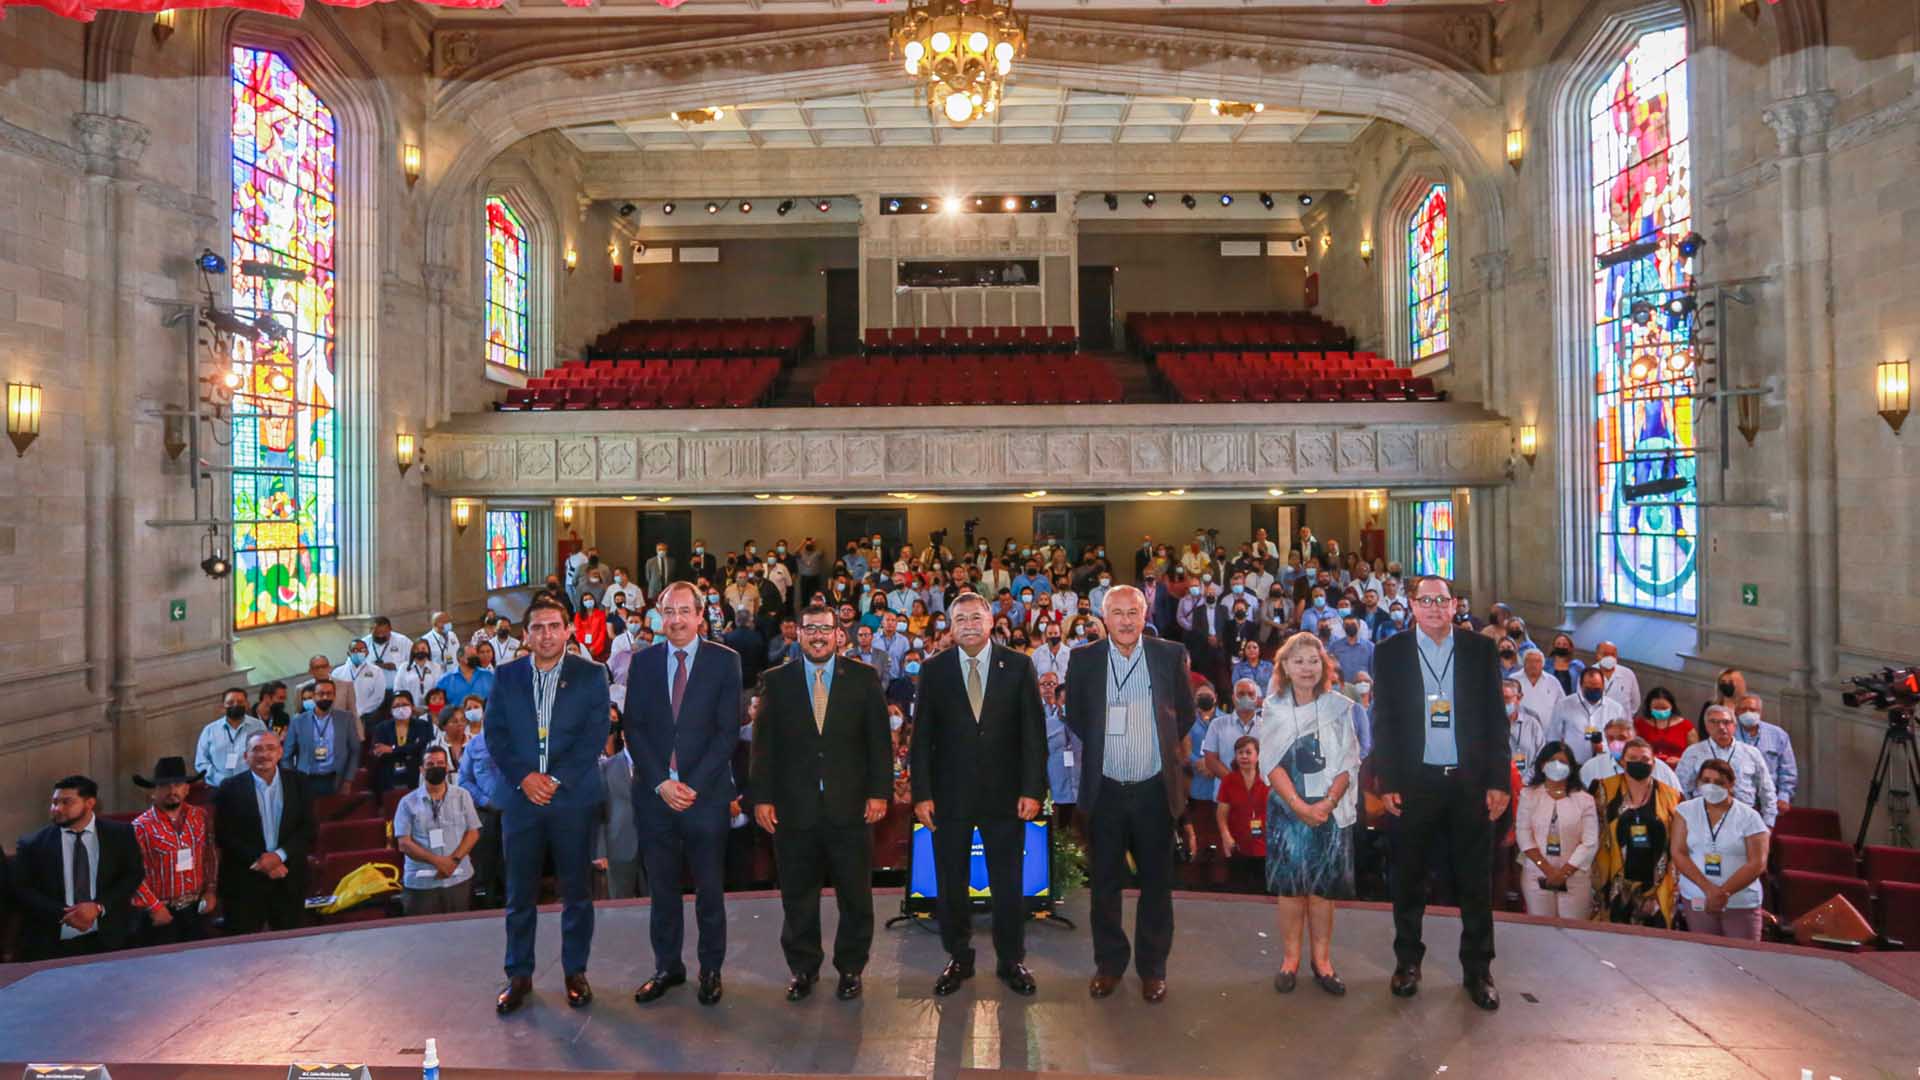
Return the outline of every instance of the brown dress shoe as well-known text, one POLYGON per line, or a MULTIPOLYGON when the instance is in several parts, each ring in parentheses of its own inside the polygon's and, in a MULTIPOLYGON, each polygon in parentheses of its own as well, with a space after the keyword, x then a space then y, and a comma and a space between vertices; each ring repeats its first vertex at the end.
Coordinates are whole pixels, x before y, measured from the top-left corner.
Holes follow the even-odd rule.
POLYGON ((496 1013, 503 1015, 513 1012, 520 1007, 531 993, 532 985, 530 977, 511 977, 507 984, 499 993, 496 1000, 496 1013))
POLYGON ((1167 996, 1167 980, 1163 977, 1158 978, 1142 978, 1142 994, 1143 1000, 1149 1003, 1161 1003, 1167 996))
POLYGON ((566 975, 564 980, 568 1006, 575 1008, 580 1008, 590 1004, 593 999, 593 993, 585 972, 566 975))
POLYGON ((1090 979, 1089 988, 1090 996, 1095 999, 1103 999, 1111 996, 1118 987, 1121 981, 1120 977, 1097 974, 1090 979))

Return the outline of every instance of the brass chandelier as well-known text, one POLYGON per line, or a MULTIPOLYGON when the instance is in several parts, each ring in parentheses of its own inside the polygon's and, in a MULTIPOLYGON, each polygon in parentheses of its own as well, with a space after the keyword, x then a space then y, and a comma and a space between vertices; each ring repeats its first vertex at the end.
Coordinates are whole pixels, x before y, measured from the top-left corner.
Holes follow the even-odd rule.
POLYGON ((1264 102, 1247 102, 1227 101, 1219 99, 1210 99, 1208 103, 1212 115, 1232 119, 1247 119, 1254 115, 1264 111, 1264 102))
POLYGON ((996 112, 1014 59, 1027 55, 1028 17, 1012 13, 1013 0, 909 0, 907 11, 889 16, 890 56, 902 62, 907 75, 923 81, 919 88, 932 112, 959 126, 996 112))

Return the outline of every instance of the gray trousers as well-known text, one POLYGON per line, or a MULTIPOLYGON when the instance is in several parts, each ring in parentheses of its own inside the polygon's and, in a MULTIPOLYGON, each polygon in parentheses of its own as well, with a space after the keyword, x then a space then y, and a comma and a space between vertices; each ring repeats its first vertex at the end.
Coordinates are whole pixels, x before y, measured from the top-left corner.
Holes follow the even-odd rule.
POLYGON ((636 859, 632 861, 622 861, 609 859, 606 871, 595 870, 594 875, 595 899, 624 899, 635 898, 645 895, 644 883, 641 863, 636 859))
POLYGON ((460 913, 470 910, 473 879, 469 879, 458 884, 440 888, 415 889, 410 887, 403 890, 403 906, 405 914, 409 916, 460 913))

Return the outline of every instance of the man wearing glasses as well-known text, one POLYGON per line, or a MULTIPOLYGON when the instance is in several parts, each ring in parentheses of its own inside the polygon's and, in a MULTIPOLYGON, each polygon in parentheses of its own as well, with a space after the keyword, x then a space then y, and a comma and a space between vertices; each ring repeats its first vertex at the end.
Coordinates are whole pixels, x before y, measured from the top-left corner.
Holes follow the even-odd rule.
POLYGON ((820 907, 822 886, 835 888, 839 917, 832 962, 839 975, 836 996, 844 1001, 859 997, 874 930, 869 827, 886 815, 892 782, 892 751, 886 703, 880 677, 871 666, 834 652, 836 621, 830 608, 816 603, 801 611, 799 628, 802 657, 766 672, 761 711, 754 730, 750 784, 756 823, 773 837, 784 917, 781 943, 791 974, 786 997, 796 1003, 811 995, 823 959, 820 907))

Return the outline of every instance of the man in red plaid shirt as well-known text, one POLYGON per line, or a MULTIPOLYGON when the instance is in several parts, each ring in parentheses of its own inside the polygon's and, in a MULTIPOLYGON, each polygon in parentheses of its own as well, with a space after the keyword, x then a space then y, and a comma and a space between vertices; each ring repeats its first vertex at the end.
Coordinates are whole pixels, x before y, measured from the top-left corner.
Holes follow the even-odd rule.
POLYGON ((183 757, 161 757, 151 778, 135 775, 134 784, 151 790, 151 807, 132 822, 145 867, 145 880, 131 900, 134 906, 148 913, 149 925, 140 940, 140 945, 158 945, 201 940, 209 936, 216 902, 217 858, 213 842, 210 816, 204 808, 186 802, 187 793, 200 775, 189 773, 183 757))

